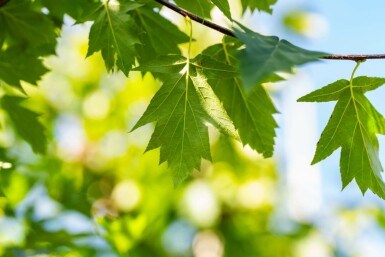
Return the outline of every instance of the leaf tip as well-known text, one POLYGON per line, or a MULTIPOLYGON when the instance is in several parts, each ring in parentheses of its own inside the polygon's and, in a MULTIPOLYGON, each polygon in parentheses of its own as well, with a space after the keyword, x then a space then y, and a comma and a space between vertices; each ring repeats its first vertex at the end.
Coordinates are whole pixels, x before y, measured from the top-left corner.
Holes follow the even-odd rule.
POLYGON ((295 101, 300 102, 308 102, 306 100, 306 96, 303 96, 299 98, 295 101))
POLYGON ((311 165, 314 165, 321 161, 318 157, 317 159, 317 156, 314 156, 313 160, 311 161, 311 165))
POLYGON ((273 155, 273 151, 271 150, 267 150, 269 151, 264 151, 262 154, 263 157, 266 158, 271 158, 273 155))
POLYGON ((181 176, 177 174, 173 173, 173 182, 174 188, 176 188, 180 187, 187 178, 187 176, 181 176))

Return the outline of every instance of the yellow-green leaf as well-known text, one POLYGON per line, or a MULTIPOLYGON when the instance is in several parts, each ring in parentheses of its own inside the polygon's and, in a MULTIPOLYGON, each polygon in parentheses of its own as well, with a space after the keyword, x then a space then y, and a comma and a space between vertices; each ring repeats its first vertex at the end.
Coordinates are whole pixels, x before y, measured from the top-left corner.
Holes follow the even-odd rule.
POLYGON ((223 71, 227 71, 227 76, 233 76, 237 73, 230 66, 218 64, 213 60, 204 63, 201 58, 190 60, 180 56, 168 56, 159 58, 151 63, 135 68, 135 70, 155 72, 155 74, 160 73, 163 83, 161 88, 154 96, 145 112, 133 129, 135 129, 151 122, 156 122, 155 130, 147 147, 147 151, 160 147, 160 162, 167 162, 172 171, 175 185, 179 183, 183 180, 195 169, 200 170, 201 158, 211 160, 207 122, 211 123, 230 136, 237 137, 237 134, 233 125, 225 110, 208 83, 208 79, 205 75, 204 70, 210 71, 211 76, 220 76, 223 71))
POLYGON ((376 134, 385 134, 385 119, 374 107, 364 95, 365 92, 372 90, 384 84, 385 79, 379 78, 358 77, 350 81, 344 80, 340 80, 313 92, 299 99, 301 101, 320 102, 338 100, 332 115, 320 137, 312 164, 314 164, 324 159, 330 155, 337 149, 342 146, 340 162, 341 175, 343 187, 345 187, 354 179, 355 179, 363 194, 369 189, 381 197, 385 199, 385 185, 380 174, 383 169, 379 159, 379 144, 376 134))
POLYGON ((135 61, 135 50, 134 45, 140 43, 138 36, 138 31, 135 30, 135 22, 127 12, 142 6, 133 2, 126 2, 119 5, 108 2, 97 4, 89 12, 84 14, 80 21, 87 20, 96 17, 94 23, 91 28, 89 36, 89 46, 87 56, 91 56, 94 52, 101 51, 106 66, 108 70, 112 70, 115 66, 127 76, 135 61))

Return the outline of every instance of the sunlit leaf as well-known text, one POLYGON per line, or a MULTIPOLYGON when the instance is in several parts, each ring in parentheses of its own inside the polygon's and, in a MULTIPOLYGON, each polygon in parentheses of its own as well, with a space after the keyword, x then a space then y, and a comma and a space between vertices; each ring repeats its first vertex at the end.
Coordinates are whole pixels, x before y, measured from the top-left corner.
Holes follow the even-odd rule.
POLYGON ((97 4, 86 13, 84 13, 82 18, 77 22, 81 22, 96 17, 95 21, 91 28, 89 36, 89 46, 87 56, 91 56, 94 52, 101 51, 106 66, 108 70, 112 70, 115 66, 119 69, 127 76, 135 61, 135 50, 134 45, 140 43, 138 36, 138 32, 135 29, 135 23, 131 16, 126 13, 133 10, 142 5, 132 2, 125 2, 119 5, 112 2, 105 2, 103 3, 97 4))
POLYGON ((271 6, 275 4, 278 1, 276 0, 241 0, 242 7, 244 11, 247 9, 251 10, 252 13, 255 9, 262 11, 264 11, 271 14, 272 13, 272 9, 271 6))
MULTIPOLYGON (((271 157, 274 149, 274 139, 276 135, 275 130, 278 126, 273 116, 277 111, 268 94, 262 85, 258 84, 253 87, 249 93, 245 91, 239 77, 229 78, 215 79, 210 82, 216 94, 224 106, 227 112, 233 121, 235 127, 238 131, 241 140, 244 145, 248 145, 253 149, 260 153, 265 157, 271 157)), ((238 63, 235 55, 241 43, 228 38, 224 43, 211 46, 203 52, 206 55, 211 56, 223 62, 231 62, 234 66, 238 63)))
POLYGON ((216 5, 225 15, 229 20, 232 20, 230 8, 228 1, 229 0, 212 0, 212 3, 216 5))
POLYGON ((318 143, 312 165, 324 159, 330 155, 337 149, 342 146, 340 164, 343 187, 347 186, 354 178, 364 194, 369 189, 381 197, 385 199, 385 185, 380 174, 383 169, 378 156, 379 145, 376 134, 385 134, 385 118, 376 110, 363 93, 367 91, 372 90, 384 84, 385 79, 379 78, 357 77, 350 82, 345 80, 340 80, 313 92, 299 99, 299 101, 321 102, 338 100, 332 115, 325 128, 318 143))
POLYGON ((175 0, 175 3, 179 6, 199 16, 203 17, 210 18, 210 12, 214 6, 209 0, 193 0, 195 1, 187 0, 175 0))
POLYGON ((175 0, 176 4, 181 7, 199 16, 203 17, 210 18, 210 12, 214 6, 214 5, 217 6, 228 19, 232 20, 231 15, 230 7, 228 1, 229 0, 196 0, 192 1, 188 0, 175 0))
POLYGON ((211 160, 208 133, 207 122, 211 122, 225 133, 236 138, 237 134, 226 112, 207 82, 207 78, 204 71, 208 71, 210 78, 224 74, 227 76, 235 76, 236 72, 230 66, 218 63, 212 60, 206 62, 205 59, 210 59, 200 57, 191 61, 180 56, 169 56, 164 58, 160 58, 147 65, 140 66, 135 70, 148 71, 156 73, 163 73, 161 77, 163 82, 161 89, 156 93, 147 109, 133 129, 135 129, 151 122, 156 122, 155 130, 147 147, 147 151, 160 147, 160 163, 167 161, 173 173, 174 181, 176 185, 183 180, 195 169, 199 170, 202 157, 203 159, 211 160))
POLYGON ((138 45, 139 59, 140 62, 151 60, 160 55, 164 55, 164 53, 173 54, 180 54, 179 44, 184 43, 189 41, 189 37, 178 29, 179 28, 158 13, 147 7, 138 8, 135 13, 135 21, 143 32, 140 35, 140 39, 143 45, 138 45))

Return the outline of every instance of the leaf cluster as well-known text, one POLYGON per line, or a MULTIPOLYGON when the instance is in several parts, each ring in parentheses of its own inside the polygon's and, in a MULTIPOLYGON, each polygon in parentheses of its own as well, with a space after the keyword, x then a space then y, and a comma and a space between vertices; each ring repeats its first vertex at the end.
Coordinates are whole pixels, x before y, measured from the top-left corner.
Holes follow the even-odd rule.
MULTIPOLYGON (((64 1, 61 9, 48 0, 36 2, 24 1, 12 1, 0 10, 0 26, 4 31, 0 56, 4 68, 0 70, 0 78, 8 85, 14 86, 23 91, 20 81, 36 84, 47 71, 40 57, 55 53, 56 37, 66 13, 75 19, 77 24, 91 21, 87 57, 100 51, 108 71, 120 70, 127 76, 135 65, 140 64, 135 70, 154 73, 163 83, 162 87, 152 100, 147 110, 134 129, 150 122, 156 122, 155 130, 147 149, 161 148, 160 162, 167 162, 171 168, 176 184, 184 179, 195 169, 199 169, 201 158, 211 160, 208 132, 208 124, 215 126, 223 133, 250 146, 267 157, 271 157, 273 153, 276 123, 272 115, 277 111, 262 84, 280 79, 275 75, 275 71, 289 71, 292 66, 316 60, 320 54, 299 48, 277 38, 264 36, 254 32, 239 24, 233 29, 239 40, 224 39, 223 43, 210 47, 195 58, 182 57, 179 45, 193 40, 158 12, 160 5, 153 1, 146 0, 130 1, 64 1), (290 55, 301 54, 302 59, 294 61, 290 55), (42 7, 46 8, 47 13, 37 11, 42 7), (260 70, 256 78, 253 73, 260 70), (281 61, 281 57, 288 57, 281 61)), ((20 135, 31 144, 36 152, 43 152, 46 140, 39 125, 33 130, 24 129, 26 125, 20 122, 27 113, 22 107, 9 109, 9 99, 13 99, 12 104, 20 104, 19 100, 11 97, 4 100, 5 108, 20 135)), ((210 12, 215 5, 231 21, 230 3, 226 0, 209 1, 205 0, 191 1, 177 0, 179 6, 204 17, 210 18, 210 12)), ((275 1, 242 1, 243 10, 249 9, 270 12, 275 1)), ((34 123, 38 123, 37 114, 29 113, 35 119, 34 123)))
POLYGON ((265 157, 272 157, 274 146, 275 131, 277 124, 273 116, 277 111, 268 94, 262 84, 266 82, 274 82, 283 79, 274 73, 278 71, 287 71, 294 65, 316 60, 322 53, 314 52, 305 50, 275 38, 264 36, 242 27, 243 31, 234 28, 239 40, 225 38, 221 44, 213 45, 192 60, 177 56, 162 56, 158 60, 143 64, 135 69, 151 72, 163 82, 162 88, 157 92, 143 116, 134 129, 147 123, 157 121, 156 127, 147 149, 148 150, 160 147, 160 163, 167 161, 174 175, 174 182, 178 183, 195 169, 199 169, 201 158, 210 160, 209 141, 206 123, 212 124, 222 132, 240 141, 245 145, 249 145, 265 157), (257 78, 253 73, 242 72, 244 63, 249 63, 248 67, 253 70, 263 70, 257 78), (303 59, 292 59, 289 54, 303 55, 303 59), (265 49, 265 55, 255 54, 265 49), (274 51, 266 49, 279 49, 279 55, 274 51), (289 58, 280 58, 287 55, 289 58))

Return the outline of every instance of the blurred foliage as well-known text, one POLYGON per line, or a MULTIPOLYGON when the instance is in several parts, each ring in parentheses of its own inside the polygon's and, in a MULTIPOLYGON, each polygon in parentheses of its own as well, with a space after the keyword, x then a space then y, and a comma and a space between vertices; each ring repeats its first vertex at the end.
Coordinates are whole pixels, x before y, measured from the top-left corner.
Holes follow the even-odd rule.
POLYGON ((283 25, 290 31, 302 37, 310 39, 318 39, 324 37, 328 30, 328 24, 324 17, 319 14, 311 12, 301 9, 295 9, 286 13, 283 18, 283 25))

